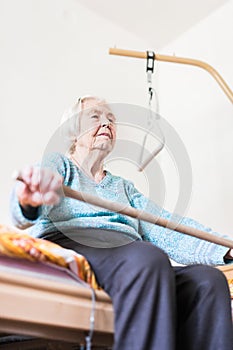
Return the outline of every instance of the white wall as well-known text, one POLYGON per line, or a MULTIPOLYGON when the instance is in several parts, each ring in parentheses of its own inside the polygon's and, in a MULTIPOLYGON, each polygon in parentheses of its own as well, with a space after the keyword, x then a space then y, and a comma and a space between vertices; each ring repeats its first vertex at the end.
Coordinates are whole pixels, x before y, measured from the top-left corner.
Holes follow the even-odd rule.
MULTIPOLYGON (((184 142, 192 164, 193 174, 193 194, 187 215, 191 216, 219 231, 233 235, 232 215, 233 207, 233 116, 232 105, 210 74, 200 68, 161 62, 159 66, 159 85, 161 114, 172 124, 184 142)), ((207 62, 215 68, 223 77, 232 89, 233 86, 233 71, 232 67, 233 57, 233 24, 232 20, 233 8, 233 1, 231 0, 208 17, 159 52, 163 54, 194 58, 207 62)), ((162 160, 165 171, 168 176, 168 185, 170 197, 167 202, 167 206, 171 209, 174 201, 175 193, 172 177, 169 170, 170 166, 165 155, 162 160)))
POLYGON ((116 44, 120 47, 146 50, 147 45, 140 40, 108 21, 104 20, 80 5, 74 0, 1 0, 0 7, 0 27, 1 63, 0 67, 1 85, 1 114, 0 119, 1 141, 0 154, 1 160, 0 203, 0 223, 9 223, 8 209, 9 205, 9 196, 12 185, 11 175, 14 169, 19 169, 25 165, 39 160, 48 141, 60 122, 62 113, 73 103, 78 96, 85 94, 93 94, 104 96, 113 102, 144 103, 145 95, 145 77, 143 61, 131 60, 108 55, 108 48, 116 44))

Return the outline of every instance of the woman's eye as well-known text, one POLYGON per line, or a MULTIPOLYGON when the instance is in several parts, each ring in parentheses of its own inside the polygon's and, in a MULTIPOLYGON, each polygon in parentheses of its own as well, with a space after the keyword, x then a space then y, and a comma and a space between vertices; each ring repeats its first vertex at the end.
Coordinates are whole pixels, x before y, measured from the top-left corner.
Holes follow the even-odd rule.
POLYGON ((98 119, 100 117, 97 115, 92 115, 91 118, 94 119, 98 119))
POLYGON ((114 123, 116 122, 116 120, 115 116, 114 116, 110 114, 108 117, 109 122, 114 123))

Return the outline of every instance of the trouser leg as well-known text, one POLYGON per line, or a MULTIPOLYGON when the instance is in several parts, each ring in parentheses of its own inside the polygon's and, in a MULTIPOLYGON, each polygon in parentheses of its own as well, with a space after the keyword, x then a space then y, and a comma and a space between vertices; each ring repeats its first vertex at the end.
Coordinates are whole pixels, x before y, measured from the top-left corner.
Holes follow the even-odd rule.
POLYGON ((212 267, 200 265, 196 265, 183 268, 176 268, 177 308, 177 350, 233 350, 233 332, 232 323, 229 291, 226 279, 222 272, 212 267))
POLYGON ((173 270, 167 257, 161 250, 148 243, 138 241, 120 247, 108 249, 87 247, 77 245, 75 248, 74 241, 71 245, 60 242, 56 242, 66 247, 74 249, 78 252, 86 257, 93 269, 99 283, 110 296, 113 302, 115 319, 114 350, 175 350, 175 307, 176 303, 175 298, 175 278, 173 270))
POLYGON ((115 343, 114 350, 171 350, 175 349, 175 299, 174 274, 166 255, 158 249, 147 243, 138 242, 131 244, 120 249, 116 252, 113 261, 115 283, 112 277, 106 279, 104 284, 105 290, 109 293, 112 298, 115 312, 115 343))

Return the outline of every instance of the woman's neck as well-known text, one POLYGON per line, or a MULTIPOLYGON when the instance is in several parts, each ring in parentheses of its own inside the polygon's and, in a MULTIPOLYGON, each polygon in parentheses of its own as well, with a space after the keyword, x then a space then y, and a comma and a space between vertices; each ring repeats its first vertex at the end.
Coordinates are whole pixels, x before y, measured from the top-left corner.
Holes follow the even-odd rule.
POLYGON ((97 150, 93 150, 89 151, 83 147, 79 147, 70 157, 71 159, 83 172, 97 183, 98 183, 104 178, 105 174, 103 167, 103 163, 104 159, 103 154, 97 150))

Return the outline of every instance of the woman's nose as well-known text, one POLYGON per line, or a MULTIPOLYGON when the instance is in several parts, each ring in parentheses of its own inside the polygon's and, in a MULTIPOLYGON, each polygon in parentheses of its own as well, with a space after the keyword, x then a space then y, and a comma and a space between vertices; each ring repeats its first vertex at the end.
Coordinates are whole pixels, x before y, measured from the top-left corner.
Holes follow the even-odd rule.
POLYGON ((105 122, 100 125, 103 127, 108 127, 109 126, 109 122, 105 122))
POLYGON ((102 118, 101 119, 101 126, 104 127, 108 127, 110 123, 108 119, 104 117, 102 118))

